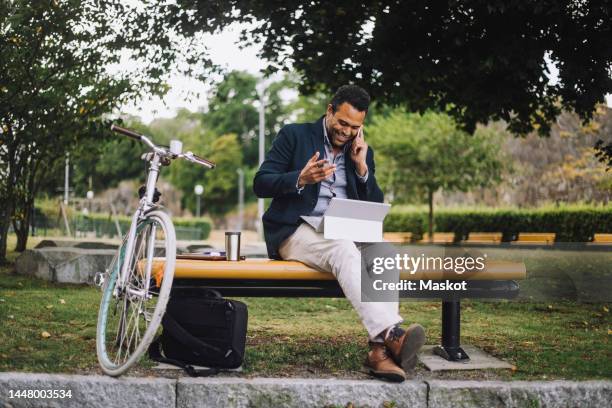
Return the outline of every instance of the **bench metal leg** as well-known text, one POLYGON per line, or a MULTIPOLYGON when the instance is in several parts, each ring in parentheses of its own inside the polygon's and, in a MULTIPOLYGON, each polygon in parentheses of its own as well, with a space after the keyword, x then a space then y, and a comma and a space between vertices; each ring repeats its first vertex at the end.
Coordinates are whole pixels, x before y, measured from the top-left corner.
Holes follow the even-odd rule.
POLYGON ((454 361, 469 360, 469 357, 460 346, 460 301, 443 301, 442 306, 442 345, 434 347, 433 352, 436 354, 449 361, 454 361))

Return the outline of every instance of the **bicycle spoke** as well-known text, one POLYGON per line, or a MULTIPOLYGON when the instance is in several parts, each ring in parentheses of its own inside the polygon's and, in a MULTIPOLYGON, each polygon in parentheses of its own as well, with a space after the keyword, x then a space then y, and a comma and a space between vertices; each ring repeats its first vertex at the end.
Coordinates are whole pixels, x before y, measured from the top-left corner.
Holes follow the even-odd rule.
POLYGON ((151 267, 159 245, 171 258, 164 271, 169 277, 168 283, 172 282, 173 268, 175 253, 175 237, 171 222, 166 214, 162 213, 140 222, 135 230, 136 234, 133 238, 131 254, 126 252, 127 242, 126 238, 108 270, 108 276, 104 279, 108 283, 103 290, 104 294, 99 318, 97 347, 99 360, 104 371, 112 375, 118 375, 122 373, 142 355, 158 331, 169 295, 170 286, 166 284, 158 288, 151 277, 151 267), (121 263, 125 260, 128 264, 125 268, 126 277, 121 276, 121 263), (167 233, 170 229, 172 234, 169 238, 167 233))
POLYGON ((126 297, 129 309, 125 311, 125 315, 129 317, 123 331, 123 337, 120 348, 124 353, 124 361, 128 358, 135 347, 134 344, 138 344, 139 338, 139 334, 138 330, 139 326, 139 304, 130 299, 133 296, 127 292, 127 289, 133 287, 139 283, 139 260, 142 259, 143 246, 146 242, 145 237, 139 236, 138 242, 136 243, 134 251, 133 263, 129 268, 129 272, 131 279, 128 279, 128 285, 126 289, 126 297))

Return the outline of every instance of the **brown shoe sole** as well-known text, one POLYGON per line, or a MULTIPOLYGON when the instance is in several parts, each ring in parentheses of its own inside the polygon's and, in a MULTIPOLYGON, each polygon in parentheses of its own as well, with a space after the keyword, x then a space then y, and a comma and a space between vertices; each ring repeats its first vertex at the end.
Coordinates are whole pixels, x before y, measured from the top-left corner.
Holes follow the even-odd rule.
POLYGON ((406 330, 407 334, 404 340, 400 353, 400 360, 399 364, 404 371, 410 371, 414 369, 417 363, 417 353, 425 343, 426 337, 424 328, 418 324, 411 324, 406 330))
POLYGON ((364 365, 364 369, 366 369, 371 376, 387 380, 391 382, 397 382, 399 383, 405 381, 406 377, 400 373, 389 371, 375 371, 370 366, 364 365))

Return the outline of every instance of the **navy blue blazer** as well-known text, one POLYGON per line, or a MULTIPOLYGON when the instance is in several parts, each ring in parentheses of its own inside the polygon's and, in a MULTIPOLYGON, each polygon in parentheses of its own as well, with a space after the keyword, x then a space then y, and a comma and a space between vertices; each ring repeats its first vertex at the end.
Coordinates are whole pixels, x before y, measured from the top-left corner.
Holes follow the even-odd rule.
MULTIPOLYGON (((319 150, 319 159, 325 156, 323 124, 323 117, 313 123, 287 125, 281 129, 254 178, 253 188, 256 195, 261 198, 272 198, 271 204, 263 216, 264 234, 269 258, 281 259, 278 249, 282 242, 294 233, 303 220, 299 216, 310 214, 316 205, 321 183, 306 185, 301 194, 297 193, 296 185, 300 172, 315 152, 319 150)), ((368 167, 368 178, 366 183, 359 182, 355 172, 355 166, 350 156, 346 157, 347 194, 348 198, 376 202, 383 202, 383 194, 376 181, 373 151, 369 146, 365 161, 368 167)))

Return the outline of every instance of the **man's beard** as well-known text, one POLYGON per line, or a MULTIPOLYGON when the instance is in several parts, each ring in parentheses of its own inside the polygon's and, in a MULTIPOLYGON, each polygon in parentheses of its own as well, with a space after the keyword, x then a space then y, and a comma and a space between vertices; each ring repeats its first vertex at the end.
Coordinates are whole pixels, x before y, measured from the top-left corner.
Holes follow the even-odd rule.
POLYGON ((345 136, 340 132, 338 132, 333 129, 329 130, 328 129, 328 134, 332 135, 330 140, 333 146, 340 148, 345 146, 345 145, 351 141, 351 139, 349 136, 345 136))

